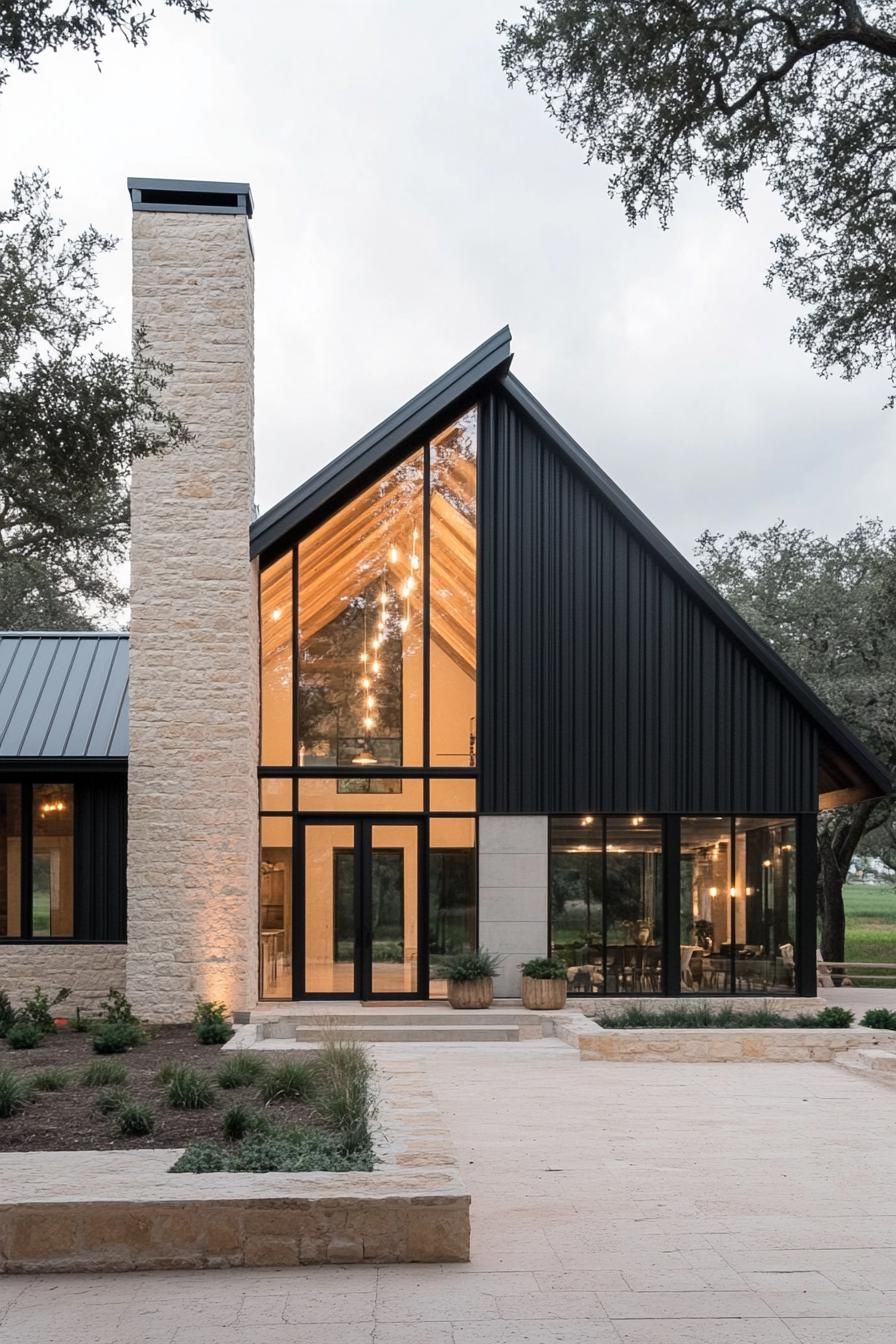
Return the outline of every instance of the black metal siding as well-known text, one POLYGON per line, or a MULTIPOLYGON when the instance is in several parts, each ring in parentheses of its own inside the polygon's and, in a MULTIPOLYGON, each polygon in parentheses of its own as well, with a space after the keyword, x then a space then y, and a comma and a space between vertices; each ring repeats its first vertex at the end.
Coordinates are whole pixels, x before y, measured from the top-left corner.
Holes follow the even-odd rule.
POLYGON ((481 811, 502 813, 603 812, 813 812, 817 806, 817 731, 810 719, 618 516, 592 483, 498 390, 483 401, 480 446, 480 729, 481 811))
POLYGON ((78 779, 75 784, 75 885, 76 939, 106 942, 120 942, 126 940, 126 782, 124 777, 98 777, 78 779))

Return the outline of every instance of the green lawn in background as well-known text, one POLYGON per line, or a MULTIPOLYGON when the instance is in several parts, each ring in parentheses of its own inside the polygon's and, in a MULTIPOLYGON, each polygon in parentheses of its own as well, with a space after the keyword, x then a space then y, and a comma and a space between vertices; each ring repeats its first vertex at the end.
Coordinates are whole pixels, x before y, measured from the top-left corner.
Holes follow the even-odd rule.
MULTIPOLYGON (((847 884, 844 888, 844 902, 846 918, 845 960, 896 963, 896 891, 893 887, 881 885, 847 884)), ((896 980, 878 981, 861 979, 853 981, 857 987, 882 987, 896 989, 896 980)), ((887 973, 896 975, 896 970, 887 973)))

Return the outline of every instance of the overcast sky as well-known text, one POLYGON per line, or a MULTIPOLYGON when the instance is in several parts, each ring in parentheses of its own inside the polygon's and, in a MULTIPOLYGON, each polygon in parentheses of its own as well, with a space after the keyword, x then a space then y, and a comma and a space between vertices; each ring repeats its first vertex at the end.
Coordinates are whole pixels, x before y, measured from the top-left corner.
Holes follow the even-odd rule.
POLYGON ((125 343, 130 317, 127 175, 250 180, 255 197, 257 498, 265 509, 506 322, 513 329, 514 372, 664 531, 688 554, 701 529, 761 528, 781 516, 792 523, 837 533, 869 513, 894 521, 896 413, 880 411, 888 389, 881 378, 822 382, 788 338, 792 308, 762 283, 777 222, 773 202, 759 189, 749 224, 723 213, 703 186, 689 188, 667 233, 652 223, 629 229, 599 170, 585 167, 581 151, 564 140, 534 98, 505 86, 494 23, 518 10, 506 0, 216 0, 210 25, 164 10, 145 50, 106 41, 100 73, 87 55, 46 56, 35 75, 13 75, 0 101, 0 183, 19 170, 43 165, 64 193, 64 214, 72 225, 94 224, 124 240, 103 271, 104 289, 122 319, 114 341, 125 343))

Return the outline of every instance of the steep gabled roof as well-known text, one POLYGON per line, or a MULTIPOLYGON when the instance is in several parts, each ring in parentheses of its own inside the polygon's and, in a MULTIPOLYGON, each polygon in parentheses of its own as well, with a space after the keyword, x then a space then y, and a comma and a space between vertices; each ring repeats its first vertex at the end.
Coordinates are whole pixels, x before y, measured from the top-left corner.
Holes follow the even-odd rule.
POLYGON ((359 482, 388 458, 402 443, 413 440, 423 428, 459 401, 471 398, 483 382, 506 370, 511 360, 509 327, 504 327, 288 496, 257 519, 250 528, 250 554, 254 556, 278 546, 298 527, 325 506, 345 488, 359 482))
POLYGON ((0 633, 0 766, 9 761, 118 761, 125 762, 128 752, 128 635, 88 632, 57 633, 0 633))
MULTIPOLYGON (((852 786, 866 798, 891 793, 894 784, 883 764, 842 722, 790 666, 705 579, 549 413, 514 375, 506 371, 500 379, 503 392, 536 426, 558 452, 568 459, 619 515, 626 525, 656 556, 770 676, 777 680, 821 731, 820 767, 823 791, 850 793, 852 786)), ((838 805, 833 796, 828 805, 838 805)), ((845 796, 840 801, 855 801, 845 796)))
POLYGON ((251 527, 250 550, 253 557, 285 545, 291 535, 341 495, 371 479, 379 467, 412 444, 431 423, 479 394, 485 386, 498 387, 619 515, 623 522, 728 633, 743 647, 766 674, 778 682, 820 730, 820 789, 828 794, 828 805, 890 793, 893 784, 885 767, 830 710, 771 646, 762 639, 699 573, 511 373, 510 329, 504 327, 285 499, 262 515, 251 527))

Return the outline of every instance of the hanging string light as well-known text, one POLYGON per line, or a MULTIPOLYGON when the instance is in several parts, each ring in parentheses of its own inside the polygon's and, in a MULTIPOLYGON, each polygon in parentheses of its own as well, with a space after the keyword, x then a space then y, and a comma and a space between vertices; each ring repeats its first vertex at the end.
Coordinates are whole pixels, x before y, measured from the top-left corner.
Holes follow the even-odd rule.
MULTIPOLYGON (((362 651, 360 655, 361 671, 359 677, 361 712, 360 718, 364 735, 363 744, 351 763, 372 765, 377 763, 369 738, 376 725, 377 698, 374 691, 383 669, 381 653, 388 637, 388 618, 390 595, 385 569, 376 601, 377 611, 374 634, 369 640, 367 627, 368 599, 364 597, 362 651)), ((411 621, 411 595, 417 585, 417 575, 420 569, 419 538, 418 528, 415 523, 412 530, 410 550, 407 556, 408 572, 394 590, 403 607, 397 623, 402 636, 409 630, 411 621)), ((401 557, 399 547, 391 543, 387 549, 388 565, 398 567, 401 557)))

